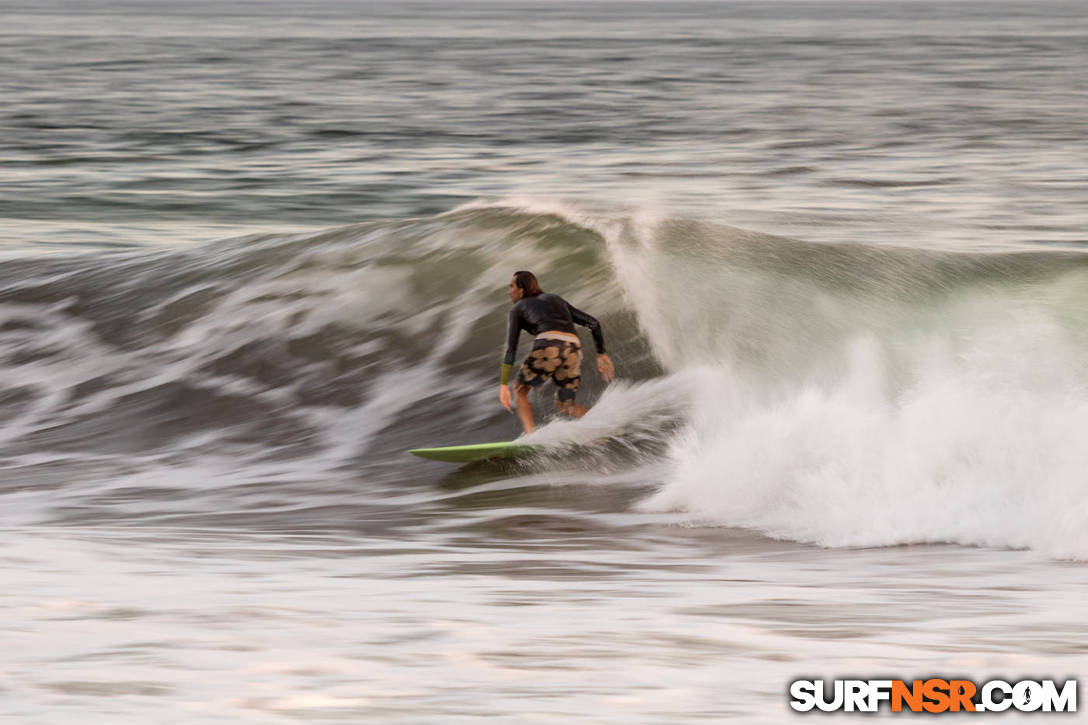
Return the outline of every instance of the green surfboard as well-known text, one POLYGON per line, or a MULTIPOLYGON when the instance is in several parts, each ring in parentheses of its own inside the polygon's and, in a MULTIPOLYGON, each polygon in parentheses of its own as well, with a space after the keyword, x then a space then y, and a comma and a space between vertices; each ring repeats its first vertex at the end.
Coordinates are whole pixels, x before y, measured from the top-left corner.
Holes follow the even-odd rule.
POLYGON ((513 458, 530 453, 533 449, 531 445, 520 444, 513 441, 431 448, 412 449, 409 452, 417 456, 432 460, 447 462, 464 463, 493 458, 513 458))

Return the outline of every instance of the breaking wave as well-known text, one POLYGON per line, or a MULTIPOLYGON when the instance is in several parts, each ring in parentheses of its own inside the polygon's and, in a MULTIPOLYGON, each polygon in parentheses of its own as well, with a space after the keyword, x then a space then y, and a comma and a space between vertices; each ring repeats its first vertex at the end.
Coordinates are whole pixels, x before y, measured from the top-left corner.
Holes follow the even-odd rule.
POLYGON ((312 234, 252 236, 194 247, 20 258, 5 262, 0 278, 0 462, 26 486, 52 462, 75 461, 88 476, 117 480, 117 461, 178 469, 215 459, 222 470, 309 473, 367 469, 396 477, 409 446, 511 437, 515 422, 493 400, 511 270, 533 268, 545 285, 601 318, 622 382, 606 389, 587 374, 585 395, 598 404, 582 422, 551 422, 535 435, 542 444, 612 435, 631 442, 623 465, 642 470, 656 491, 636 504, 647 511, 685 511, 693 521, 745 527, 773 536, 836 547, 940 542, 1034 548, 1057 556, 1088 557, 1088 505, 1081 495, 1088 452, 1079 440, 1088 426, 1088 255, 1058 250, 969 254, 884 246, 811 244, 701 221, 537 201, 475 202, 435 217, 374 222, 312 234))

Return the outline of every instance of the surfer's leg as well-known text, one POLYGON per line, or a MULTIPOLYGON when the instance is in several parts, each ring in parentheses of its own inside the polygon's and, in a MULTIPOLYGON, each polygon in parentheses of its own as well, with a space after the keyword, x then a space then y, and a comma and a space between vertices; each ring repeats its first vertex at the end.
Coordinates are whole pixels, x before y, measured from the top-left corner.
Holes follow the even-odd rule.
POLYGON ((549 341, 538 340, 525 358, 518 375, 514 389, 517 403, 517 414, 526 434, 532 433, 535 429, 529 396, 531 388, 541 386, 551 376, 551 372, 557 363, 558 348, 549 341))
POLYGON ((580 385, 581 350, 579 346, 567 343, 561 352, 561 364, 554 372, 552 377, 557 387, 555 403, 557 411, 577 420, 587 414, 587 408, 575 402, 576 395, 580 385))
POLYGON ((515 388, 517 414, 526 434, 532 433, 535 429, 529 396, 530 388, 528 385, 517 384, 515 388))

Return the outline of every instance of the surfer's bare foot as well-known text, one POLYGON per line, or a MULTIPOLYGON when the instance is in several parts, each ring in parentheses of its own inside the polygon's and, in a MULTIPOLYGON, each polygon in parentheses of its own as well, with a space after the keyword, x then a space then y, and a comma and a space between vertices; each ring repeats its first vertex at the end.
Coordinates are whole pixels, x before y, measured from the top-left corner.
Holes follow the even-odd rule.
POLYGON ((586 407, 576 403, 562 404, 556 400, 556 407, 557 411, 574 419, 581 419, 588 411, 586 407))

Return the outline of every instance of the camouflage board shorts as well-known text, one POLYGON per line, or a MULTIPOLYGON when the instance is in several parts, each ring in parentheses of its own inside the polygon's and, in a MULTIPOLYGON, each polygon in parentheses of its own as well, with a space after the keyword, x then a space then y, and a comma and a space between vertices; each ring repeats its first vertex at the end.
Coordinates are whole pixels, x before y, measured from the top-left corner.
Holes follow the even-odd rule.
POLYGON ((580 384, 581 347, 575 335, 557 335, 551 336, 541 335, 536 338, 518 373, 517 384, 536 388, 551 378, 557 387, 556 400, 563 405, 573 403, 580 384))

